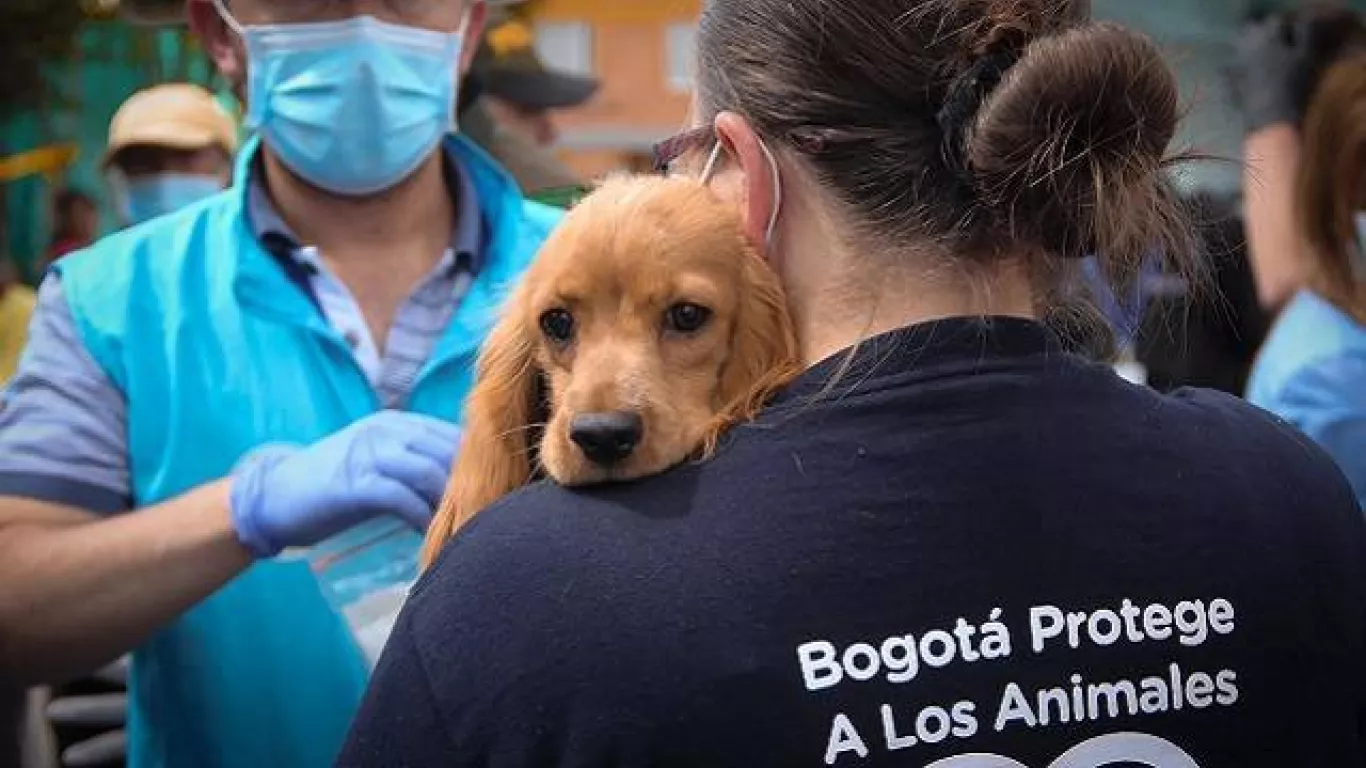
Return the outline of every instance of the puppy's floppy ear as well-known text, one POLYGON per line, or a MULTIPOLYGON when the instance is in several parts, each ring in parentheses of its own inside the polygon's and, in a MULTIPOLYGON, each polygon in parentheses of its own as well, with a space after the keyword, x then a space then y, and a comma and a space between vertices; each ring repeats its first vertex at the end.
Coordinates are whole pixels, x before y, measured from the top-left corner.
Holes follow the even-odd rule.
POLYGON ((744 272, 730 353, 722 369, 718 393, 719 407, 717 417, 707 432, 703 446, 703 456, 711 456, 725 430, 737 423, 753 419, 773 395, 801 372, 795 328, 781 285, 775 273, 753 249, 747 247, 742 255, 744 272))
POLYGON ((532 450, 540 409, 540 373, 533 358, 533 346, 522 331, 516 311, 504 316, 491 332, 480 353, 475 384, 466 404, 462 444, 441 504, 427 533, 421 555, 421 563, 424 570, 431 565, 454 534, 477 513, 498 499, 530 481, 533 475, 532 450))

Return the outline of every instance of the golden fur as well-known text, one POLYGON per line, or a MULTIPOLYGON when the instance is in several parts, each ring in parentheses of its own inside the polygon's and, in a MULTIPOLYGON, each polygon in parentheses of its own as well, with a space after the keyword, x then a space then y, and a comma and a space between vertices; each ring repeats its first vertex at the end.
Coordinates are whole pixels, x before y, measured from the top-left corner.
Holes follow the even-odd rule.
POLYGON ((427 536, 421 560, 428 567, 449 539, 480 510, 542 473, 567 487, 657 474, 691 457, 709 457, 727 427, 754 417, 767 400, 800 370, 792 321, 778 279, 746 240, 738 214, 697 180, 641 176, 609 179, 568 214, 523 278, 480 354, 474 388, 467 403, 463 443, 444 498, 427 536), (626 459, 607 468, 591 462, 571 439, 569 425, 576 415, 622 411, 638 414, 644 424, 640 442, 626 459), (573 336, 569 343, 557 342, 543 327, 548 312, 572 316, 573 336), (678 331, 678 306, 704 307, 711 319, 693 332, 678 331))

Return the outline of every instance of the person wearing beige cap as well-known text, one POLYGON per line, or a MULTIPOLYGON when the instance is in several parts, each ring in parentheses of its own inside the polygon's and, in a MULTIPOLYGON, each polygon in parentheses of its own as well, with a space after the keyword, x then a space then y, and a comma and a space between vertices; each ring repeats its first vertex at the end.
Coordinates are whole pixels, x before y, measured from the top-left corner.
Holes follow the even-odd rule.
POLYGON ((206 198, 227 187, 238 143, 236 123, 207 90, 193 84, 169 83, 148 88, 133 95, 121 106, 110 123, 108 144, 103 162, 118 213, 126 225, 138 224, 206 198))
POLYGON ((552 147, 557 137, 550 111, 582 104, 596 92, 599 83, 594 79, 546 69, 535 53, 531 29, 505 12, 501 20, 490 28, 481 41, 461 95, 459 122, 462 132, 489 152, 517 181, 524 190, 540 195, 552 190, 581 187, 585 181, 553 154, 552 147))
POLYGON ((528 25, 517 20, 511 20, 493 28, 486 34, 474 64, 482 76, 484 92, 491 113, 497 121, 522 133, 541 147, 551 147, 559 137, 552 112, 582 105, 596 94, 600 84, 597 78, 556 70, 545 65, 534 48, 534 33, 528 25))

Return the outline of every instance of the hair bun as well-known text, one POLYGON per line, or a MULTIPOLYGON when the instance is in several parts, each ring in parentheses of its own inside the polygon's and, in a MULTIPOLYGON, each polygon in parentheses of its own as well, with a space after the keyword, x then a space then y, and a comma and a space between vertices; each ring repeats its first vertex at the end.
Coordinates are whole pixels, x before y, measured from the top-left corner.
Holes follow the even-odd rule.
POLYGON ((983 203, 1017 241, 1032 242, 1058 257, 1073 258, 1097 252, 1111 260, 1137 259, 1152 248, 1168 245, 1161 240, 1180 236, 1181 209, 1162 166, 1179 120, 1179 88, 1175 77, 1150 38, 1112 23, 1090 23, 1034 40, 981 106, 965 135, 964 158, 973 185, 983 203))

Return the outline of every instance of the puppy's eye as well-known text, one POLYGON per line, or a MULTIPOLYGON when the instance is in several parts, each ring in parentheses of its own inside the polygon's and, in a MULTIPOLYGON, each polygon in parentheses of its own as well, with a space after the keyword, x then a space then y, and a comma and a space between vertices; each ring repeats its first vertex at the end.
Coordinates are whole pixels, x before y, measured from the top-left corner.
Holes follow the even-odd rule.
POLYGON ((707 308, 693 303, 683 302, 671 306, 666 313, 665 324, 667 329, 673 331, 681 333, 693 333, 702 328, 712 316, 712 312, 707 308))
POLYGON ((574 318, 566 309, 550 309, 540 316, 540 326, 543 333, 552 341, 562 344, 569 342, 573 338, 574 328, 574 318))

